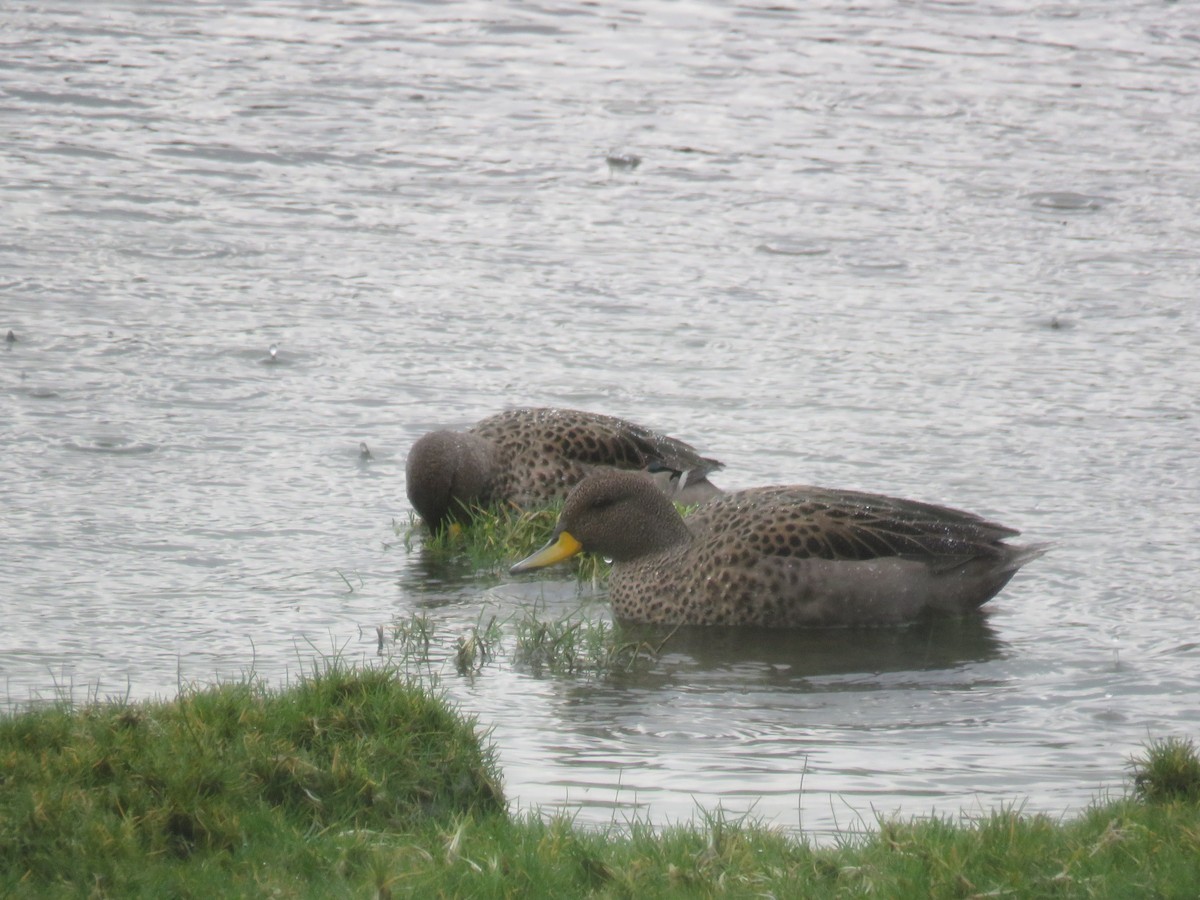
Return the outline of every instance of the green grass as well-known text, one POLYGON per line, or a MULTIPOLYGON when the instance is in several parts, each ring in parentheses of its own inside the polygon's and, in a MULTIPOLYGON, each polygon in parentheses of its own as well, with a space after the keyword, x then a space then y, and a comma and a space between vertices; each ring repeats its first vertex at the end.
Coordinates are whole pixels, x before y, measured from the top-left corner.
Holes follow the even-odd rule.
POLYGON ((186 691, 175 702, 52 705, 0 719, 0 895, 7 897, 546 897, 886 897, 890 898, 1047 897, 1194 897, 1200 881, 1200 763, 1190 740, 1151 741, 1131 762, 1130 796, 1100 803, 1068 822, 1005 808, 971 820, 880 821, 878 832, 848 837, 838 846, 820 847, 748 821, 709 812, 693 823, 657 829, 640 819, 603 829, 585 829, 567 820, 505 815, 491 756, 468 721, 390 669, 354 670, 330 664, 286 689, 269 690, 255 680, 186 691))
POLYGON ((524 610, 515 623, 515 639, 514 662, 538 675, 545 672, 556 675, 605 675, 617 672, 629 672, 655 659, 669 640, 669 636, 660 643, 652 644, 633 636, 619 624, 604 620, 581 619, 570 615, 555 619, 543 619, 535 608, 524 610))
POLYGON ((454 656, 456 669, 460 675, 477 675, 487 663, 491 662, 496 654, 502 635, 502 629, 493 615, 485 626, 480 620, 465 634, 459 635, 456 642, 454 656))
POLYGON ((1189 739, 1173 737, 1149 742, 1143 755, 1133 757, 1128 765, 1133 772, 1134 791, 1139 798, 1150 803, 1168 803, 1174 801, 1200 803, 1200 761, 1194 743, 1189 739))
POLYGON ((485 613, 474 623, 464 629, 451 626, 438 627, 424 612, 416 612, 392 625, 392 660, 406 672, 437 674, 434 668, 436 657, 451 658, 458 675, 478 675, 488 666, 510 665, 536 675, 603 676, 637 669, 649 665, 661 654, 674 632, 652 642, 637 629, 633 631, 608 620, 582 617, 577 610, 555 617, 547 617, 537 605, 523 608, 503 619, 485 613))
POLYGON ((478 897, 794 897, 817 898, 870 897, 898 898, 1035 897, 1194 897, 1200 874, 1200 816, 1195 805, 1156 809, 1124 802, 1095 808, 1076 821, 1060 825, 1046 817, 999 811, 965 827, 943 821, 883 825, 880 834, 848 847, 816 848, 769 829, 711 814, 692 824, 656 830, 641 822, 612 833, 575 828, 565 821, 470 822, 455 836, 453 852, 407 870, 402 882, 415 896, 478 897))
MULTIPOLYGON (((418 543, 425 555, 432 560, 444 563, 464 563, 474 570, 502 571, 543 546, 553 533, 562 505, 558 503, 538 510, 523 510, 513 507, 473 508, 468 522, 432 532, 411 512, 406 523, 394 523, 393 528, 410 553, 418 543)), ((570 560, 546 570, 551 573, 573 571, 579 581, 598 584, 607 579, 610 565, 597 555, 582 553, 570 560)), ((690 514, 697 506, 675 505, 682 516, 690 514)))
POLYGON ((351 671, 335 663, 286 690, 271 691, 255 680, 184 692, 171 703, 106 703, 77 708, 63 702, 0 721, 0 895, 11 896, 24 884, 75 889, 93 886, 100 896, 143 891, 183 894, 184 873, 195 873, 224 886, 253 886, 263 865, 279 866, 284 854, 296 856, 276 877, 285 884, 303 884, 308 878, 343 880, 331 863, 375 844, 379 833, 390 835, 462 815, 500 813, 504 804, 492 756, 478 741, 472 727, 437 697, 403 681, 390 669, 351 671))
MULTIPOLYGON (((469 521, 431 532, 422 521, 410 514, 407 525, 397 523, 394 527, 409 552, 419 544, 427 559, 435 562, 467 564, 474 571, 502 571, 540 548, 549 540, 561 509, 561 503, 536 510, 521 510, 513 507, 473 508, 469 521)), ((599 557, 592 554, 581 554, 559 566, 560 572, 573 572, 581 582, 598 583, 606 579, 609 566, 599 557)))

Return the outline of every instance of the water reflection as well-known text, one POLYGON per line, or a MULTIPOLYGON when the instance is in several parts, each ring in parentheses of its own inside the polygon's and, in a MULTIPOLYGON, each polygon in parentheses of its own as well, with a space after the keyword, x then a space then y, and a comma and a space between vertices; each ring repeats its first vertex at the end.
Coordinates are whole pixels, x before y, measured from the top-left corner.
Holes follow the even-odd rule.
POLYGON ((152 453, 158 448, 152 443, 121 436, 98 436, 90 440, 79 441, 69 440, 64 441, 63 445, 66 449, 80 452, 119 455, 134 455, 152 453))
POLYGON ((777 680, 800 680, 832 675, 867 674, 948 669, 1001 657, 1005 645, 983 614, 960 618, 931 620, 900 628, 852 629, 680 628, 674 631, 660 626, 625 626, 625 633, 652 646, 661 646, 671 664, 701 670, 715 670, 739 667, 741 678, 748 667, 777 680))
POLYGON ((453 606, 465 602, 478 603, 479 593, 490 579, 464 556, 457 554, 450 555, 429 550, 423 546, 415 546, 409 551, 405 551, 402 538, 398 549, 406 554, 404 568, 398 573, 397 582, 402 602, 407 606, 413 601, 422 608, 453 606))
POLYGON ((1057 212, 1092 212, 1100 210, 1112 202, 1112 198, 1102 196, 1085 194, 1069 191, 1050 191, 1031 193, 1029 198, 1035 208, 1050 210, 1057 212))

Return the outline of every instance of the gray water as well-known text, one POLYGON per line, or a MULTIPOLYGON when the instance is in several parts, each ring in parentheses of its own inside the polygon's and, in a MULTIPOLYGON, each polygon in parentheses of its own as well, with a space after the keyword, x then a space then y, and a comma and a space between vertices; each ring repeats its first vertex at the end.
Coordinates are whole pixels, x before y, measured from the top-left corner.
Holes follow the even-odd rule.
POLYGON ((1149 737, 1196 734, 1200 713, 1197 289, 1200 272, 1200 18, 1191 5, 1158 2, 769 4, 259 3, 4 3, 0 45, 0 331, 17 339, 0 347, 0 693, 9 709, 58 695, 153 697, 251 671, 280 684, 325 656, 376 660, 377 632, 424 612, 444 635, 427 672, 492 735, 514 809, 569 810, 583 823, 680 821, 719 806, 817 836, 873 824, 875 815, 972 814, 1007 802, 1062 815, 1123 786, 1126 759, 1149 737), (890 493, 972 509, 1057 546, 1014 578, 982 622, 866 635, 784 633, 749 641, 718 634, 676 642, 646 672, 597 679, 536 674, 504 656, 464 678, 445 657, 470 624, 530 607, 605 615, 602 595, 572 582, 447 571, 396 536, 408 520, 402 466, 409 444, 430 427, 463 425, 510 405, 562 405, 621 415, 675 434, 727 462, 723 487, 802 481, 890 493))

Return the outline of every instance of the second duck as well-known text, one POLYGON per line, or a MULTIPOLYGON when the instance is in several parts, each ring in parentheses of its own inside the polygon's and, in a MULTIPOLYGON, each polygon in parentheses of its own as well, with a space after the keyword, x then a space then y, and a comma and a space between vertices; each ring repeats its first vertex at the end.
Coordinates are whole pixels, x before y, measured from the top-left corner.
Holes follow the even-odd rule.
POLYGON ((1003 588, 1021 566, 1044 552, 1044 546, 1016 546, 1003 542, 1020 532, 954 509, 880 495, 803 486, 775 486, 730 492, 699 507, 685 521, 666 497, 637 473, 605 472, 586 477, 568 496, 549 544, 511 568, 516 573, 549 565, 585 550, 601 554, 614 562, 608 588, 615 617, 638 623, 776 627, 897 625, 931 615, 964 615, 985 603, 1003 588))
POLYGON ((708 479, 709 474, 724 467, 720 461, 702 456, 689 444, 623 419, 578 410, 554 408, 514 408, 482 420, 465 431, 438 430, 424 435, 411 448, 406 465, 407 496, 418 514, 433 530, 469 515, 472 508, 507 503, 521 507, 542 506, 564 498, 570 489, 589 473, 606 469, 639 470, 649 475, 662 493, 684 504, 699 503, 721 493, 708 479))

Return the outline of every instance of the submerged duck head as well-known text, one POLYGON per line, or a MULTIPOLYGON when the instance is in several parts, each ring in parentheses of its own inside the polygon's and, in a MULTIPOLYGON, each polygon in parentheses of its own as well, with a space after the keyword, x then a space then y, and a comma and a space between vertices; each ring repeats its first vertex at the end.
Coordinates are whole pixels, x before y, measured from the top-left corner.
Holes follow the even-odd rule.
POLYGON ((484 419, 464 431, 437 430, 419 439, 410 451, 407 463, 407 492, 413 508, 430 527, 437 530, 450 520, 469 521, 473 508, 505 505, 528 510, 564 500, 570 489, 591 473, 609 469, 644 472, 668 496, 687 504, 701 503, 721 493, 707 477, 724 466, 717 460, 702 456, 687 443, 622 419, 584 411, 556 408, 514 408, 484 419))
POLYGON ((471 506, 480 504, 488 493, 493 465, 493 449, 488 442, 470 434, 448 431, 435 431, 422 436, 410 450, 406 464, 406 489, 409 500, 416 512, 436 531, 468 511, 471 506))

